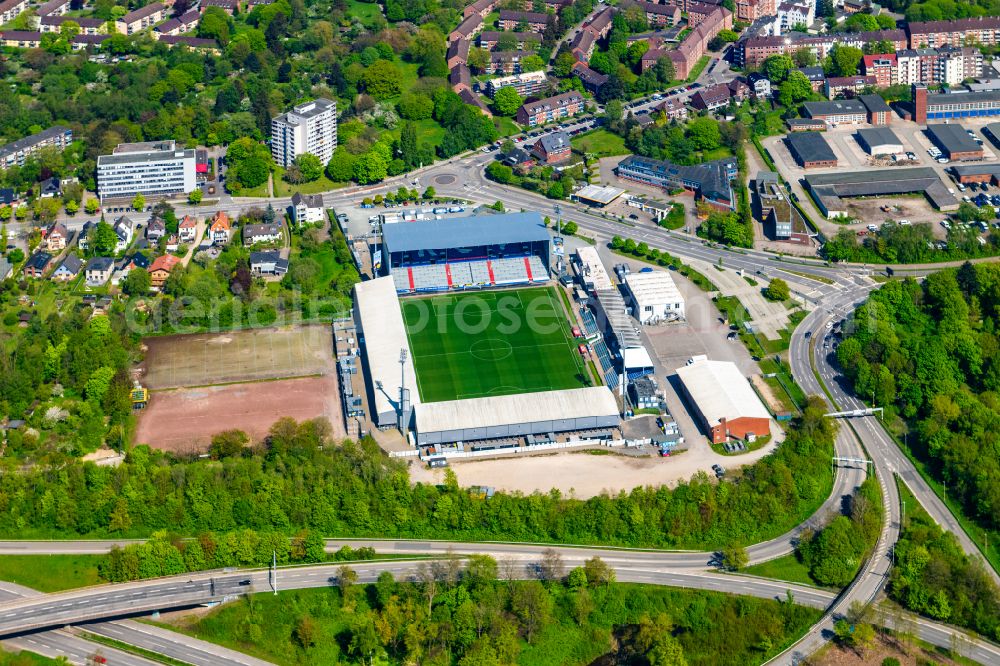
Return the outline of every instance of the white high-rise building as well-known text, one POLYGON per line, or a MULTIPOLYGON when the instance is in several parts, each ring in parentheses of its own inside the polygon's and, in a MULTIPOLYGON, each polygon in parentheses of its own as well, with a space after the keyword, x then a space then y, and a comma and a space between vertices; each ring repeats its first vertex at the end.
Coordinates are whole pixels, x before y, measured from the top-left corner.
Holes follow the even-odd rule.
POLYGON ((99 155, 97 163, 97 180, 99 197, 103 200, 131 198, 138 194, 146 196, 163 196, 188 193, 196 189, 195 149, 177 149, 174 140, 156 142, 119 144, 112 155, 99 155))
POLYGON ((273 118, 271 130, 271 151, 275 162, 282 167, 288 167, 297 156, 307 153, 317 156, 324 165, 328 162, 337 146, 337 119, 336 102, 323 98, 295 106, 291 111, 273 118))

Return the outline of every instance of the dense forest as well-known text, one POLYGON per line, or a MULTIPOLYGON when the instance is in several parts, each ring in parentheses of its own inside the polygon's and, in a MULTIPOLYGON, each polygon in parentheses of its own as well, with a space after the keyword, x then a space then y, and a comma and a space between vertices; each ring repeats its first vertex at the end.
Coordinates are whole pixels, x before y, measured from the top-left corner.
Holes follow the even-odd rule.
POLYGON ((824 418, 822 404, 813 400, 776 452, 746 469, 732 481, 717 483, 702 473, 674 488, 639 488, 613 497, 601 496, 583 501, 562 497, 557 491, 527 495, 498 493, 486 501, 459 489, 452 476, 442 485, 411 484, 404 463, 388 459, 371 440, 333 445, 329 437, 329 424, 321 420, 297 424, 289 418, 276 423, 262 448, 217 460, 179 460, 144 447, 132 448, 123 464, 113 469, 68 459, 60 465, 0 476, 0 533, 16 537, 85 535, 148 536, 159 529, 190 536, 206 531, 229 532, 244 528, 293 534, 306 527, 327 536, 366 536, 570 542, 615 545, 706 548, 755 543, 782 533, 810 514, 828 493, 834 425, 824 418))
POLYGON ((841 365, 860 396, 873 397, 876 404, 890 408, 909 424, 909 449, 929 463, 933 476, 947 483, 949 496, 960 502, 966 513, 988 529, 1000 527, 1000 424, 1000 266, 988 263, 968 265, 935 273, 921 284, 911 279, 887 283, 853 314, 846 338, 836 352, 841 365))
POLYGON ((907 608, 935 619, 975 630, 982 635, 995 640, 1000 639, 1000 592, 980 563, 966 556, 954 535, 941 529, 914 500, 908 503, 907 522, 895 546, 897 565, 893 569, 888 590, 889 596, 907 608))
POLYGON ((597 559, 566 573, 559 561, 551 561, 539 573, 540 580, 510 581, 509 567, 486 556, 472 556, 466 568, 455 562, 424 566, 418 574, 418 582, 398 582, 385 572, 374 585, 359 585, 351 568, 341 568, 332 589, 256 595, 220 608, 183 629, 199 637, 227 644, 278 664, 358 663, 496 666, 503 664, 632 664, 636 666, 741 666, 763 663, 804 631, 820 612, 795 605, 791 599, 781 601, 614 583, 614 572, 597 559))
MULTIPOLYGON (((920 223, 909 225, 899 225, 890 221, 883 224, 877 232, 860 238, 853 229, 843 228, 825 242, 820 253, 831 261, 901 264, 910 263, 926 263, 997 255, 998 236, 992 233, 987 236, 980 235, 978 227, 964 228, 953 226, 947 233, 946 246, 939 246, 930 223, 920 223)), ((980 219, 995 221, 992 207, 986 207, 988 215, 974 216, 969 221, 980 219)), ((968 212, 968 208, 959 208, 959 219, 968 212)), ((966 206, 980 212, 985 209, 977 209, 963 202, 962 207, 966 206)))

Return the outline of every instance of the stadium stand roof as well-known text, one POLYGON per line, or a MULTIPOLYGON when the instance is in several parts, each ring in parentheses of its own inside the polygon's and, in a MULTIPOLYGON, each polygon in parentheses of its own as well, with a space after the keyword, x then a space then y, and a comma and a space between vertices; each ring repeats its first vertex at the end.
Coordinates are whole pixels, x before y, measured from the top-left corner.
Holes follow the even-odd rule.
POLYGON ((710 425, 715 426, 724 418, 732 420, 742 417, 763 418, 769 419, 771 415, 735 363, 704 359, 677 369, 677 374, 689 395, 710 425))
MULTIPOLYGON (((396 290, 392 277, 387 276, 359 283, 355 286, 356 303, 375 402, 374 416, 378 417, 380 426, 393 422, 398 409, 400 372, 399 353, 401 349, 409 350, 408 340, 396 290)), ((411 406, 420 403, 418 387, 412 359, 412 354, 408 353, 403 370, 407 387, 410 391, 411 406)))
POLYGON ((415 408, 416 428, 419 432, 454 431, 475 428, 487 428, 506 425, 592 417, 618 417, 619 409, 613 394, 604 386, 487 397, 421 404, 415 408))
POLYGON ((536 212, 527 212, 485 216, 478 216, 449 219, 408 222, 383 226, 383 242, 389 252, 402 252, 529 242, 536 241, 549 241, 550 237, 540 214, 536 212))
POLYGON ((840 171, 806 176, 805 180, 811 191, 822 200, 827 210, 843 210, 839 197, 868 196, 887 194, 899 194, 913 192, 923 192, 937 208, 944 210, 958 207, 958 200, 950 193, 938 174, 933 168, 925 167, 878 170, 852 171, 840 171))

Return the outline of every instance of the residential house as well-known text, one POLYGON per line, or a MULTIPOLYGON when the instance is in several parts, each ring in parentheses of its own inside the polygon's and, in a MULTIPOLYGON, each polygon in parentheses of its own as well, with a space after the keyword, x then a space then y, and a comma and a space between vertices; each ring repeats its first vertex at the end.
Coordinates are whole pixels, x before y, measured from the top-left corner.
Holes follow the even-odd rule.
POLYGON ((570 43, 570 48, 573 55, 579 62, 588 62, 593 54, 596 46, 597 38, 594 33, 581 29, 570 43))
POLYGON ((243 226, 242 233, 243 243, 245 246, 254 245, 262 243, 277 243, 281 241, 283 237, 282 225, 278 223, 262 223, 260 224, 247 224, 243 226))
POLYGON ((113 228, 117 238, 115 252, 118 253, 125 251, 131 244, 134 237, 134 232, 137 227, 137 222, 129 216, 123 216, 117 219, 113 228))
POLYGON ((61 196, 61 183, 59 178, 51 177, 42 181, 39 185, 39 198, 49 198, 61 196))
POLYGON ((816 66, 804 67, 797 70, 805 76, 809 81, 813 92, 821 92, 825 87, 825 83, 826 79, 824 71, 822 67, 816 66))
POLYGON ((204 13, 208 7, 217 7, 221 9, 227 14, 232 15, 240 11, 240 4, 238 0, 201 0, 199 8, 201 13, 204 13))
POLYGON ((503 164, 507 165, 520 172, 524 172, 536 165, 536 159, 532 154, 520 147, 516 147, 504 155, 502 160, 503 164))
POLYGON ((877 87, 877 80, 875 76, 858 75, 850 77, 831 77, 826 79, 824 91, 828 99, 834 99, 839 97, 848 98, 856 97, 866 89, 877 87))
POLYGON ((449 75, 449 83, 452 87, 453 91, 457 93, 464 89, 471 89, 471 72, 468 66, 463 63, 451 68, 449 75))
POLYGON ((52 253, 57 254, 66 247, 72 235, 62 223, 56 223, 51 226, 45 238, 45 245, 47 250, 52 253))
POLYGON ((482 113, 488 117, 492 117, 492 112, 487 105, 483 102, 479 96, 472 92, 472 90, 467 88, 459 91, 458 94, 459 96, 465 104, 477 107, 482 113))
POLYGON ((501 30, 508 31, 513 31, 523 26, 529 31, 543 33, 548 23, 550 16, 555 17, 547 13, 529 12, 522 12, 507 10, 501 10, 499 13, 499 19, 498 24, 501 30))
POLYGON ((534 71, 514 75, 495 78, 487 81, 485 85, 485 91, 488 97, 494 97, 497 91, 504 87, 513 87, 522 98, 545 89, 549 83, 544 71, 534 71))
POLYGON ((40 5, 37 10, 37 15, 41 17, 56 15, 56 16, 65 14, 69 8, 70 0, 48 0, 48 1, 40 5))
POLYGON ((148 270, 150 265, 150 260, 144 255, 139 253, 135 253, 119 261, 118 269, 122 277, 126 276, 132 269, 141 270, 148 270))
POLYGON ((542 164, 553 164, 565 161, 570 158, 571 154, 570 136, 562 131, 548 134, 538 139, 532 147, 531 151, 538 159, 542 164))
POLYGON ((866 75, 875 77, 877 86, 881 88, 889 87, 898 81, 896 53, 891 54, 872 54, 863 56, 862 73, 866 75))
POLYGON ((196 28, 200 20, 201 16, 198 10, 190 10, 180 17, 170 19, 159 25, 154 29, 157 39, 162 35, 177 36, 191 31, 196 28))
POLYGON ((0 3, 0 24, 5 24, 12 21, 23 11, 28 7, 28 0, 5 0, 0 3))
POLYGON ((456 41, 460 39, 470 40, 483 29, 483 18, 476 13, 464 19, 449 35, 449 42, 456 41))
POLYGON ((674 97, 667 97, 658 108, 658 111, 666 116, 670 120, 675 120, 682 121, 688 118, 688 110, 683 101, 674 97))
POLYGON ((92 287, 97 287, 106 284, 111 276, 114 266, 114 260, 110 257, 94 257, 88 261, 85 271, 85 278, 87 286, 92 287))
POLYGON ((72 22, 79 26, 81 35, 97 35, 106 32, 107 21, 101 19, 84 17, 77 17, 50 15, 39 18, 39 31, 42 33, 60 33, 63 25, 67 22, 72 22))
POLYGON ((263 251, 261 252, 251 252, 250 257, 250 265, 251 273, 258 275, 284 275, 288 269, 288 260, 282 259, 277 251, 263 251))
POLYGON ((17 199, 16 194, 13 188, 0 188, 0 205, 13 205, 17 199))
POLYGON ((157 243, 165 236, 166 232, 164 221, 157 217, 152 217, 147 224, 145 235, 146 239, 149 243, 157 243))
POLYGON ((325 207, 323 201, 322 195, 317 194, 313 195, 306 195, 296 192, 291 199, 291 211, 293 221, 298 224, 314 223, 324 221, 325 215, 325 207))
POLYGON ((772 86, 771 82, 764 74, 754 72, 748 76, 748 84, 750 87, 753 98, 757 100, 767 99, 772 96, 772 86))
POLYGON ((152 27, 169 17, 169 9, 160 2, 154 2, 126 14, 114 22, 117 32, 128 35, 137 33, 152 27))
POLYGON ((522 125, 534 126, 570 117, 582 111, 584 107, 584 99, 578 92, 570 91, 559 95, 531 102, 526 103, 517 111, 516 118, 517 122, 522 125))
POLYGON ((488 72, 494 74, 510 75, 521 73, 521 61, 526 58, 536 54, 532 51, 519 50, 517 51, 494 51, 490 52, 490 62, 488 72))
POLYGON ((8 30, 0 33, 0 44, 7 47, 16 48, 39 48, 41 44, 42 33, 38 31, 30 31, 8 30))
POLYGON ((12 275, 13 271, 13 265, 6 257, 0 256, 0 281, 8 279, 12 275))
POLYGON ((463 17, 468 17, 474 14, 478 15, 484 19, 490 14, 499 3, 499 0, 477 0, 463 9, 463 17))
POLYGON ((180 258, 173 255, 163 255, 155 258, 148 268, 150 274, 152 287, 158 289, 162 288, 173 269, 181 262, 180 258))
POLYGON ((460 64, 466 64, 468 60, 470 49, 470 40, 463 38, 450 42, 446 56, 447 64, 450 69, 460 64))
POLYGON ((193 243, 197 237, 198 222, 195 218, 187 214, 179 223, 178 232, 178 238, 179 242, 187 244, 193 243))
POLYGON ((601 39, 607 36, 611 30, 613 17, 615 10, 613 7, 607 7, 600 12, 590 21, 583 25, 583 29, 593 34, 597 39, 601 39))
POLYGON ((215 245, 220 245, 229 243, 232 235, 232 225, 229 217, 224 211, 220 211, 215 214, 209 227, 209 233, 211 241, 215 245))
POLYGON ((487 50, 493 50, 498 47, 499 42, 504 35, 508 35, 514 38, 516 49, 529 50, 537 48, 541 41, 541 37, 538 33, 530 32, 511 32, 507 33, 498 31, 485 31, 479 34, 478 39, 480 48, 487 50))
POLYGON ((654 28, 666 26, 674 26, 681 22, 682 12, 681 8, 675 5, 660 4, 653 2, 647 2, 642 1, 634 3, 645 12, 648 24, 654 28))
POLYGON ((700 90, 692 96, 690 102, 692 107, 701 110, 713 110, 727 105, 732 101, 739 103, 747 99, 750 93, 750 88, 742 80, 736 79, 727 83, 722 83, 700 90))
POLYGON ((52 146, 60 150, 65 149, 72 141, 73 133, 70 128, 63 126, 54 126, 42 131, 17 140, 0 147, 0 167, 5 169, 15 165, 23 166, 27 157, 46 147, 52 146))
POLYGON ((582 62, 576 62, 572 68, 572 73, 578 77, 586 90, 594 95, 609 79, 609 77, 594 70, 582 62))
POLYGON ((67 282, 72 280, 78 276, 83 265, 81 259, 75 254, 69 253, 63 261, 50 276, 50 280, 61 282, 67 282))
POLYGON ((48 267, 53 257, 48 252, 42 251, 38 251, 27 260, 23 270, 24 276, 28 278, 41 278, 48 267))

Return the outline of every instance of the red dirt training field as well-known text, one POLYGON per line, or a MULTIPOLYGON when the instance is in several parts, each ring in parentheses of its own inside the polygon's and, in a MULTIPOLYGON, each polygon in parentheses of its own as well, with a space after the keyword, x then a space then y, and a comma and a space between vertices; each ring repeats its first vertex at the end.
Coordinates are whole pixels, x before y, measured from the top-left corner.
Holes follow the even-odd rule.
POLYGON ((135 442, 148 444, 156 448, 182 453, 204 452, 213 434, 230 429, 239 429, 247 432, 255 442, 264 436, 275 421, 286 416, 299 421, 324 416, 332 423, 334 438, 345 437, 336 376, 331 374, 321 377, 309 377, 252 383, 158 391, 152 394, 148 407, 140 413, 135 442))

